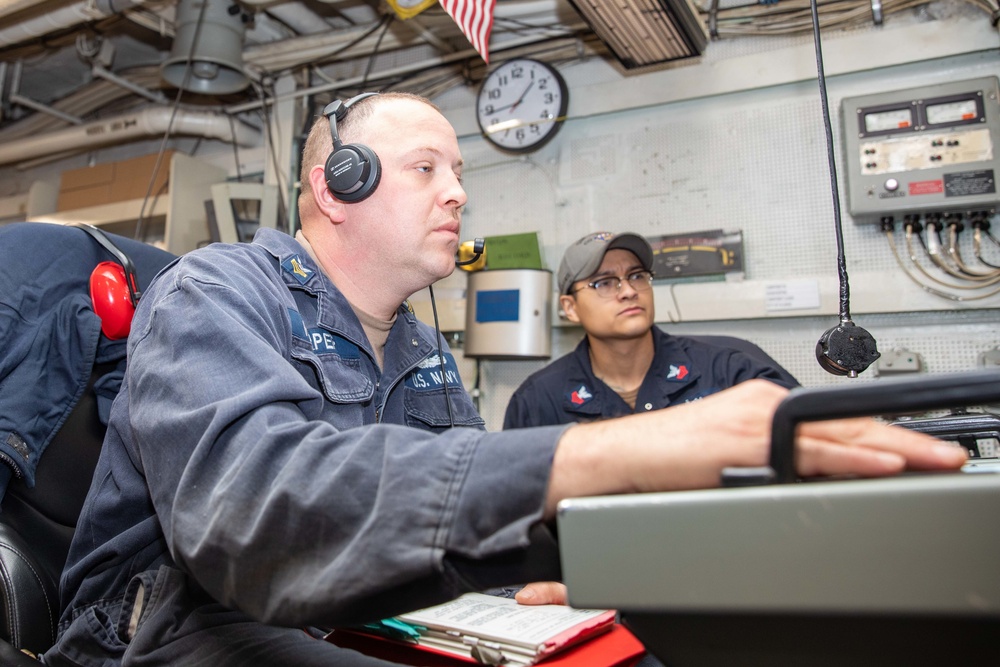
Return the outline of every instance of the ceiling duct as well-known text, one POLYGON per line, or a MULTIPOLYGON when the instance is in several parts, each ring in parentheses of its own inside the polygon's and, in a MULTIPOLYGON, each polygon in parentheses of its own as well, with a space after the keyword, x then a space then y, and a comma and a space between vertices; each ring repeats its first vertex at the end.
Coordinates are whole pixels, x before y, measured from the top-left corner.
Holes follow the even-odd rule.
POLYGON ((78 150, 93 150, 104 146, 119 145, 151 137, 161 136, 169 130, 173 136, 194 136, 220 140, 244 146, 260 145, 261 133, 258 129, 237 121, 222 113, 176 110, 166 106, 144 108, 139 111, 51 132, 10 140, 0 141, 0 166, 78 150))
POLYGON ((180 0, 177 6, 175 36, 170 55, 161 65, 161 74, 166 81, 175 86, 191 92, 214 95, 235 93, 247 87, 249 80, 243 70, 242 50, 248 15, 236 4, 227 0, 180 0))
POLYGON ((605 44, 626 69, 630 69, 697 56, 703 52, 709 40, 708 32, 691 0, 572 0, 573 5, 605 44))

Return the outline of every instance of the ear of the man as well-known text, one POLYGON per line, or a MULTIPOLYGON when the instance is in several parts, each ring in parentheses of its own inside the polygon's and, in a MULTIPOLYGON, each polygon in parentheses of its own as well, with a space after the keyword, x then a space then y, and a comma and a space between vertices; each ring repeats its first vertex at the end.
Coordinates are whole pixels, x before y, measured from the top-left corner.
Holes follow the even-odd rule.
POLYGON ((327 185, 325 177, 325 168, 321 165, 315 165, 309 172, 311 190, 314 201, 318 209, 328 218, 338 223, 344 219, 345 203, 335 198, 327 185))
POLYGON ((575 298, 571 295, 561 295, 559 298, 560 306, 568 320, 575 323, 579 323, 580 321, 579 317, 576 311, 576 303, 575 298))

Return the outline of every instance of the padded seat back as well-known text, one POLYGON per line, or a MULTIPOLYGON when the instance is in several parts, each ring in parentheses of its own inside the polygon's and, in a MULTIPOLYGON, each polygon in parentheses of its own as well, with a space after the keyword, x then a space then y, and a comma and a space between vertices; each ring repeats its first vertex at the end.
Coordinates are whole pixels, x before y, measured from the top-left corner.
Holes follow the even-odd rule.
POLYGON ((98 417, 96 397, 92 389, 93 382, 113 368, 113 364, 95 366, 89 384, 64 424, 47 447, 36 471, 36 485, 29 489, 21 479, 13 479, 7 490, 0 513, 0 637, 16 648, 41 653, 53 644, 60 611, 59 596, 59 581, 78 518, 88 490, 101 448, 106 428, 98 417))

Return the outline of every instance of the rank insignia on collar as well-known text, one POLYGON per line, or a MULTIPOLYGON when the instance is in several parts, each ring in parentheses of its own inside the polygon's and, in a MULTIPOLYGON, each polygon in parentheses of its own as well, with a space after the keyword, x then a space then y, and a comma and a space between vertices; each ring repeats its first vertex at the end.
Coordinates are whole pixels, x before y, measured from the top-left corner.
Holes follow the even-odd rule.
POLYGON ((585 385, 581 385, 576 389, 568 393, 567 397, 570 402, 575 405, 582 405, 588 402, 593 398, 593 394, 588 389, 585 385))
POLYGON ((304 284, 310 280, 314 275, 314 271, 304 265, 299 255, 294 255, 282 261, 281 265, 285 272, 293 276, 300 284, 304 284))
POLYGON ((671 364, 666 378, 667 380, 678 381, 683 381, 689 374, 689 370, 686 365, 675 365, 671 364))

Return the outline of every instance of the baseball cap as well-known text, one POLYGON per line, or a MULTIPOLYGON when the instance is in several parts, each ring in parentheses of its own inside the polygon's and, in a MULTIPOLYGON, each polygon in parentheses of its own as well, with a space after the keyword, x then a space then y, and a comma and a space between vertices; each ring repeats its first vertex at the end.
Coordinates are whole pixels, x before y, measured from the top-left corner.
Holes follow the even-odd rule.
POLYGON ((644 269, 652 271, 653 255, 651 246, 643 236, 632 233, 595 232, 587 235, 573 243, 564 254, 557 274, 559 291, 561 295, 569 294, 569 290, 573 283, 593 275, 598 269, 607 251, 613 249, 623 249, 632 252, 640 261, 644 269))

